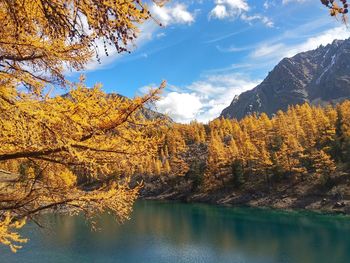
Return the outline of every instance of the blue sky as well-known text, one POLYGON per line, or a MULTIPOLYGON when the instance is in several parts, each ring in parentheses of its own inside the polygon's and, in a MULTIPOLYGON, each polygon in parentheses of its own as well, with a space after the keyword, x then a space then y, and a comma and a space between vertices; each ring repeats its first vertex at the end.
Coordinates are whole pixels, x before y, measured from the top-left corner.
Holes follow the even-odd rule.
MULTIPOLYGON (((330 43, 335 39, 344 39, 350 37, 349 30, 339 22, 329 16, 318 0, 192 0, 173 0, 161 8, 149 2, 150 11, 164 26, 160 27, 153 21, 149 21, 141 26, 141 33, 131 48, 132 54, 118 54, 111 48, 109 57, 102 57, 102 64, 92 61, 84 72, 89 87, 98 82, 103 84, 103 89, 107 92, 115 92, 130 97, 143 93, 150 87, 155 87, 164 79, 169 85, 155 106, 159 111, 169 114, 175 121, 188 122, 195 119, 205 122, 219 116, 222 109, 229 105, 234 96, 254 87, 264 78, 283 57, 292 56, 299 52, 309 50, 330 43)), ((70 79, 76 80, 80 73, 70 73, 70 79)))

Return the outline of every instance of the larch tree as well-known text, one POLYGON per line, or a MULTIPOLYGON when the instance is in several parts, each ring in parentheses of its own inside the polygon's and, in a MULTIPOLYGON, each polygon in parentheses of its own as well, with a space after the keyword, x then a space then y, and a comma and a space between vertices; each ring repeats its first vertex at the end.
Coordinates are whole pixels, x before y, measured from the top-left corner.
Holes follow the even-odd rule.
POLYGON ((336 134, 335 149, 335 154, 339 160, 349 164, 350 162, 350 103, 349 101, 345 101, 345 102, 337 106, 336 134))
MULTIPOLYGON (((130 100, 116 95, 105 95, 98 86, 90 89, 84 86, 83 82, 75 84, 67 82, 64 73, 68 70, 81 70, 92 58, 101 59, 97 48, 102 45, 107 56, 108 52, 107 46, 111 45, 119 52, 127 52, 129 46, 137 36, 140 24, 151 17, 147 8, 140 0, 35 0, 31 1, 13 0, 0 0, 0 166, 1 170, 0 195, 0 243, 10 246, 13 251, 17 250, 25 239, 20 237, 17 231, 28 218, 40 224, 35 216, 43 210, 65 207, 73 214, 82 213, 89 219, 93 219, 94 215, 106 211, 112 211, 119 222, 128 218, 139 189, 130 187, 128 174, 122 172, 132 173, 137 167, 136 162, 155 154, 158 137, 154 131, 156 121, 150 121, 144 118, 140 112, 143 106, 157 98, 160 89, 153 90, 147 95, 130 100), (69 91, 67 95, 52 98, 45 91, 50 87, 62 86, 69 91), (87 187, 80 182, 95 182, 87 187), (4 180, 3 174, 9 174, 10 180, 4 180)), ((159 88, 166 86, 164 81, 159 88)))
POLYGON ((102 2, 98 0, 35 0, 31 1, 13 0, 0 0, 0 24, 2 29, 0 33, 0 87, 8 92, 1 91, 1 97, 7 100, 12 93, 9 88, 20 83, 31 90, 39 93, 45 85, 53 82, 65 85, 64 71, 70 68, 77 70, 82 69, 95 54, 99 60, 99 54, 95 52, 101 44, 107 53, 107 45, 113 45, 119 53, 127 51, 129 43, 137 37, 138 29, 137 25, 150 18, 150 13, 139 0, 107 0, 102 2))
POLYGON ((320 178, 321 183, 325 185, 330 182, 329 181, 331 177, 332 178, 333 177, 336 170, 336 166, 335 162, 331 159, 331 157, 322 150, 315 152, 314 155, 314 165, 315 173, 318 178, 320 178))
MULTIPOLYGON (((211 130, 210 134, 210 138, 208 142, 208 154, 205 174, 204 175, 204 182, 206 190, 212 190, 223 186, 222 175, 222 171, 224 158, 224 146, 218 134, 215 130, 211 130)), ((215 121, 213 123, 215 126, 215 121)))

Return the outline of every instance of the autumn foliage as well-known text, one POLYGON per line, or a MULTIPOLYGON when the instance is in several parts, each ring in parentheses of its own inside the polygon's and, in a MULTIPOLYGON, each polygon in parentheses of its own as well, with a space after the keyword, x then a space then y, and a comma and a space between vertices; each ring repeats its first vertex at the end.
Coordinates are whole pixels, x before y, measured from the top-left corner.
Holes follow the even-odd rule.
MULTIPOLYGON (((147 119, 142 112, 146 104, 154 101, 165 84, 161 83, 159 88, 142 97, 128 99, 115 94, 105 94, 99 85, 89 88, 84 85, 83 77, 79 83, 71 83, 66 80, 65 73, 70 70, 81 70, 93 59, 100 60, 99 47, 103 47, 105 54, 109 56, 107 46, 112 46, 119 52, 127 52, 130 44, 137 37, 139 24, 152 17, 147 8, 140 0, 35 0, 31 1, 13 0, 0 0, 0 235, 0 242, 15 251, 26 241, 18 232, 28 219, 40 226, 39 214, 43 211, 64 211, 71 214, 83 214, 94 225, 94 216, 104 212, 112 213, 119 222, 128 219, 134 202, 138 196, 142 181, 136 179, 159 178, 163 181, 181 178, 190 179, 196 183, 192 190, 201 191, 213 191, 229 185, 237 187, 262 180, 269 188, 277 178, 286 178, 290 181, 312 176, 327 183, 339 164, 350 162, 350 102, 345 102, 335 107, 320 108, 307 105, 291 107, 286 113, 279 112, 272 119, 265 115, 247 117, 240 121, 235 120, 217 119, 206 125, 195 123, 185 125, 172 123, 166 119, 147 119), (50 90, 59 86, 63 88, 58 96, 51 96, 50 90)), ((161 5, 167 1, 154 1, 161 5)))
POLYGON ((346 165, 350 163, 350 102, 346 101, 336 106, 318 107, 307 104, 290 107, 286 112, 280 111, 270 119, 266 114, 248 116, 241 120, 217 119, 206 125, 195 122, 187 125, 181 124, 173 124, 164 132, 165 136, 158 151, 159 158, 150 160, 150 164, 145 166, 149 168, 144 172, 151 176, 157 174, 163 178, 172 178, 179 175, 195 184, 195 191, 207 192, 230 188, 237 189, 248 186, 253 187, 260 184, 265 185, 267 189, 271 189, 274 183, 282 181, 291 185, 297 182, 310 180, 318 183, 322 186, 331 184, 337 170, 348 169, 346 165), (182 168, 182 173, 178 173, 179 162, 182 168))
MULTIPOLYGON (((82 213, 94 224, 94 216, 105 211, 112 212, 119 222, 128 218, 140 186, 136 185, 131 186, 129 177, 136 168, 136 164, 156 153, 159 136, 154 130, 159 124, 159 120, 147 120, 142 113, 142 108, 157 98, 160 89, 151 91, 147 95, 130 100, 115 94, 104 94, 99 85, 88 89, 84 84, 83 78, 79 83, 70 83, 65 78, 65 71, 83 69, 91 59, 101 60, 98 47, 104 47, 107 56, 107 45, 113 46, 118 52, 126 52, 138 33, 138 26, 150 17, 147 7, 137 0, 109 0, 105 1, 93 0, 44 0, 38 1, 0 0, 0 200, 0 243, 7 245, 15 252, 25 240, 17 232, 28 218, 40 226, 37 216, 43 210, 63 210, 71 214, 82 213), (59 92, 64 95, 52 97, 50 93, 51 89, 60 86, 64 89, 59 92)), ((161 83, 160 88, 164 87, 165 83, 161 83)))
POLYGON ((98 61, 100 55, 97 51, 97 46, 102 45, 106 51, 108 45, 114 46, 118 52, 124 52, 128 50, 128 44, 137 37, 138 30, 137 25, 150 17, 148 10, 140 1, 132 0, 110 0, 102 2, 98 0, 44 0, 38 1, 0 0, 0 23, 1 27, 0 36, 0 96, 6 99, 11 94, 3 91, 8 89, 8 86, 20 83, 31 90, 40 93, 43 87, 52 82, 65 85, 64 71, 69 69, 78 70, 82 69, 90 59, 97 55, 98 61))

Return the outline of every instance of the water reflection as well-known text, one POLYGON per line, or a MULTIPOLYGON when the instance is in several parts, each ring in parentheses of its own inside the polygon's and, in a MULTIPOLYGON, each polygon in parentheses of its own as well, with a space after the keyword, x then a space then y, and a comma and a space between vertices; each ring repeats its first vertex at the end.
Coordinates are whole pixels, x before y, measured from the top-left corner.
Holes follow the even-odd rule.
POLYGON ((35 232, 32 226, 28 226, 25 231, 31 238, 30 243, 16 255, 12 255, 5 250, 1 249, 0 260, 4 254, 6 262, 146 262, 154 263, 167 262, 205 262, 328 262, 350 262, 350 222, 348 218, 339 216, 323 216, 315 214, 283 213, 275 211, 244 208, 227 208, 196 204, 165 203, 157 202, 139 202, 136 206, 130 222, 120 226, 108 215, 102 215, 98 222, 102 229, 98 232, 90 232, 87 223, 79 217, 58 216, 46 215, 44 219, 46 223, 51 225, 52 231, 46 232, 35 232))

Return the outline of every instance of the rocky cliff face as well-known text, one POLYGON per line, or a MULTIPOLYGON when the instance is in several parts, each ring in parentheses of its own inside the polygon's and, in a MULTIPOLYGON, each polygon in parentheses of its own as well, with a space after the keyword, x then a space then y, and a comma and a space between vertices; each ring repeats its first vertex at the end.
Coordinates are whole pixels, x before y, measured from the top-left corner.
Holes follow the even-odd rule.
POLYGON ((235 118, 240 119, 255 112, 260 113, 264 112, 271 116, 279 110, 286 110, 289 105, 301 104, 308 102, 314 104, 324 104, 337 102, 350 98, 350 39, 345 40, 336 40, 331 44, 309 51, 298 54, 291 58, 285 58, 271 71, 263 82, 253 89, 235 97, 230 105, 222 111, 221 116, 228 118, 235 118))

